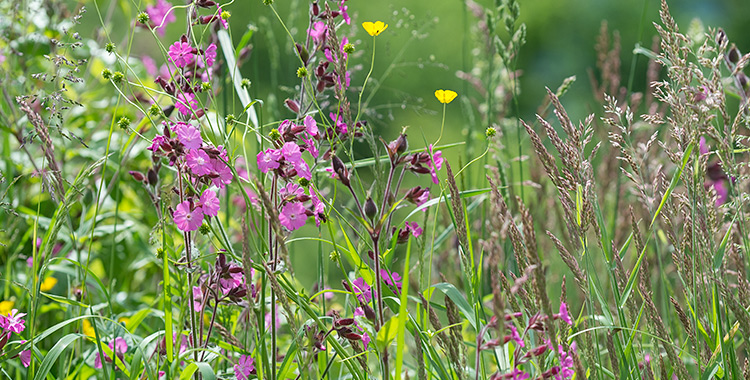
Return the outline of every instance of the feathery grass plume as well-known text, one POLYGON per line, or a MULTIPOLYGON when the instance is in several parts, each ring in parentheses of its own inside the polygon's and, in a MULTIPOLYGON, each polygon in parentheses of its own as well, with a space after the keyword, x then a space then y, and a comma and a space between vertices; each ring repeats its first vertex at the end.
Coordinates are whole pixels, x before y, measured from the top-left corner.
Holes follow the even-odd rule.
POLYGON ((679 303, 675 298, 670 296, 670 301, 672 304, 679 319, 685 330, 686 335, 690 338, 694 338, 694 330, 692 329, 692 325, 688 319, 686 314, 682 308, 679 303))
POLYGON ((573 274, 577 285, 580 291, 585 297, 588 292, 587 282, 584 274, 580 267, 577 259, 568 251, 560 240, 548 230, 546 232, 547 236, 551 239, 564 263, 566 264, 573 274))
MULTIPOLYGON (((736 319, 743 336, 746 337, 750 336, 750 316, 747 311, 742 305, 740 301, 733 292, 732 293, 727 285, 720 281, 716 281, 720 289, 722 295, 736 319)), ((727 326, 726 331, 732 330, 734 329, 727 326)), ((722 337, 723 340, 726 337, 722 337)))
POLYGON ((513 248, 513 251, 517 266, 522 273, 529 265, 525 254, 526 250, 524 246, 523 239, 519 230, 510 214, 508 207, 504 199, 500 193, 497 184, 488 176, 487 178, 490 183, 494 215, 497 215, 507 226, 513 248))
MULTIPOLYGON (((506 298, 509 303, 511 310, 521 310, 520 306, 518 302, 511 291, 511 287, 507 278, 503 272, 499 271, 499 275, 500 283, 505 294, 510 295, 506 298)), ((531 310, 528 307, 527 310, 531 310)))
POLYGON ((415 354, 417 361, 417 378, 420 380, 427 380, 426 373, 424 355, 422 347, 422 341, 420 332, 415 329, 414 331, 415 349, 415 354))
POLYGON ((446 308, 446 312, 449 323, 452 325, 449 329, 451 338, 449 341, 453 348, 452 353, 456 357, 451 357, 452 361, 457 364, 455 369, 459 378, 464 378, 463 369, 466 365, 466 359, 465 345, 463 344, 462 329, 462 325, 463 319, 460 315, 457 306, 446 294, 444 299, 446 308))
POLYGON ((469 249, 468 234, 466 229, 465 212, 462 200, 450 165, 447 161, 444 162, 447 172, 447 179, 451 197, 451 204, 455 220, 455 228, 459 242, 461 246, 458 251, 465 269, 469 274, 469 278, 473 278, 474 274, 474 269, 470 263, 467 256, 467 250, 469 249))
POLYGON ((16 100, 20 108, 27 116, 29 122, 33 125, 41 143, 42 150, 48 166, 52 179, 47 178, 45 170, 40 173, 41 177, 51 190, 49 192, 53 199, 62 201, 65 195, 65 191, 60 168, 54 154, 54 145, 50 137, 48 129, 41 116, 35 112, 29 103, 21 97, 17 97, 16 100))
POLYGON ((690 374, 688 372, 684 362, 676 353, 671 343, 663 343, 666 342, 672 342, 672 341, 653 301, 649 290, 642 286, 641 285, 640 290, 644 303, 648 319, 651 323, 649 325, 657 337, 661 339, 660 344, 666 353, 672 365, 680 379, 686 379, 690 378, 690 374))
POLYGON ((446 334, 442 329, 442 325, 437 315, 432 307, 430 307, 429 303, 425 297, 419 292, 423 309, 428 313, 428 317, 430 322, 432 326, 435 330, 440 332, 436 334, 438 342, 445 351, 450 351, 451 346, 449 344, 446 334))

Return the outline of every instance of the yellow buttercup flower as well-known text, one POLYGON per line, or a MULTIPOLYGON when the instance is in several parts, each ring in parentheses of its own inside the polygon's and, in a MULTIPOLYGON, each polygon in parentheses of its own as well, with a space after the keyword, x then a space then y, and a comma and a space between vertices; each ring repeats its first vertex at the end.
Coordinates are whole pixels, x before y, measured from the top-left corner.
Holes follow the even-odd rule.
POLYGON ((0 303, 0 315, 7 316, 12 310, 14 305, 14 301, 3 301, 1 302, 0 303))
POLYGON ((441 103, 446 104, 450 103, 451 102, 457 97, 457 93, 451 90, 444 90, 440 89, 435 91, 435 96, 441 103))
POLYGON ((88 319, 84 319, 83 322, 83 333, 87 336, 94 338, 95 338, 95 331, 91 323, 88 319))
POLYGON ((386 24, 381 21, 380 21, 373 22, 363 22, 362 26, 370 36, 377 36, 386 29, 387 29, 388 25, 389 24, 386 24))
POLYGON ((40 287, 41 292, 46 292, 54 288, 58 281, 55 277, 49 277, 45 278, 40 287))

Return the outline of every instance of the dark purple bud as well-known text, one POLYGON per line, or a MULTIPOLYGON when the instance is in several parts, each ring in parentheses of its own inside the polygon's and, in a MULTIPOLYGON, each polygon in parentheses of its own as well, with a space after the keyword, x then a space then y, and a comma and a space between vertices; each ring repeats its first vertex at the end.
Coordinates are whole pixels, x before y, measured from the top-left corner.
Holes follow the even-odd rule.
POLYGON ((294 100, 290 99, 286 99, 285 102, 286 107, 291 111, 294 113, 299 113, 300 107, 298 102, 294 100))
POLYGON ((339 327, 352 325, 354 323, 354 319, 352 318, 343 318, 345 319, 340 319, 336 321, 335 320, 334 326, 339 327))
POLYGON ((361 306, 364 312, 366 318, 373 323, 376 323, 376 315, 374 309, 370 306, 366 304, 361 305, 361 306))
POLYGON ((145 182, 146 177, 141 173, 137 171, 129 171, 129 174, 137 181, 141 182, 145 182))
POLYGON ((377 214, 378 210, 377 206, 370 196, 368 197, 365 203, 364 208, 364 212, 367 217, 368 217, 372 222, 377 214))
POLYGON ((738 49, 734 46, 732 46, 732 47, 727 54, 727 58, 731 63, 736 64, 738 63, 741 57, 741 55, 738 49))
POLYGON ((154 186, 157 184, 158 180, 158 175, 156 169, 152 168, 148 170, 147 175, 147 183, 150 185, 154 186))
POLYGON ((311 11, 314 16, 318 16, 320 12, 320 9, 317 1, 312 2, 311 11))

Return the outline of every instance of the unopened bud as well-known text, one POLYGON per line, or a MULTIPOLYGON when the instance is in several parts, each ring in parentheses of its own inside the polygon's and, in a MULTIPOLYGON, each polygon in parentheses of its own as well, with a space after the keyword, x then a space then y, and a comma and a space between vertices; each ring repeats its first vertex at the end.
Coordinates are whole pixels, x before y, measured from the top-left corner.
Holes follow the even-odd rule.
POLYGON ((365 203, 364 208, 364 213, 372 222, 377 214, 378 210, 377 206, 370 196, 368 197, 365 203))

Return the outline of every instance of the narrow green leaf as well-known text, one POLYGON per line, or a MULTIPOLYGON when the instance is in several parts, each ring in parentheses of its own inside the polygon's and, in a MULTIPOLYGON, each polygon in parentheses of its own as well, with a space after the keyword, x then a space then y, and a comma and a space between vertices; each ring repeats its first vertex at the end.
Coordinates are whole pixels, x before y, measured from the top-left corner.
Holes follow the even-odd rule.
POLYGON ((45 356, 41 364, 39 369, 34 378, 36 380, 42 380, 46 378, 52 367, 59 357, 67 347, 78 339, 83 336, 79 334, 68 334, 59 340, 45 356))

